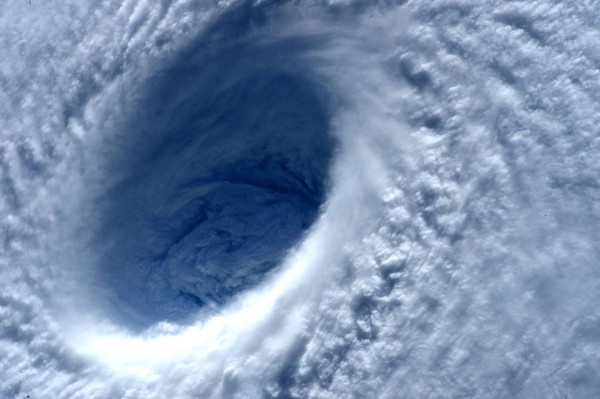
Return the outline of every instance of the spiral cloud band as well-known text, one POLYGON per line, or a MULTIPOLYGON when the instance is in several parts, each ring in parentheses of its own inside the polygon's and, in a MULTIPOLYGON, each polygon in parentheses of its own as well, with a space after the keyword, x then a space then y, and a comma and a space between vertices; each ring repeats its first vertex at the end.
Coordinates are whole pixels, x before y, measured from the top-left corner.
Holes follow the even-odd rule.
POLYGON ((5 2, 0 7, 0 253, 0 398, 591 398, 600 396, 600 245, 600 98, 599 8, 589 1, 529 1, 255 1, 129 0, 5 2))

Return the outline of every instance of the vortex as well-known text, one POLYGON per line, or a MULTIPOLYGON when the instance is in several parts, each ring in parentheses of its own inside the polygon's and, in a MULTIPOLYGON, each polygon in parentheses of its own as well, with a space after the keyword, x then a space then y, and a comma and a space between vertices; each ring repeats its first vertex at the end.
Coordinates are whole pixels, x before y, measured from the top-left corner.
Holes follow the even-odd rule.
POLYGON ((93 203, 103 205, 95 211, 100 221, 94 244, 100 260, 95 267, 94 278, 109 303, 111 317, 123 325, 138 329, 160 321, 182 321, 202 308, 216 308, 237 293, 257 285, 276 267, 314 221, 325 198, 329 169, 334 147, 323 90, 300 70, 276 63, 282 47, 279 42, 277 47, 237 44, 210 54, 197 48, 190 49, 171 66, 141 82, 143 97, 118 128, 118 145, 103 152, 106 166, 99 185, 105 189, 93 203))
POLYGON ((598 50, 600 9, 591 2, 540 0, 518 2, 451 0, 413 1, 160 0, 41 1, 0 2, 0 31, 4 40, 0 71, 0 398, 99 398, 459 398, 600 397, 600 268, 600 161, 600 54, 598 50))

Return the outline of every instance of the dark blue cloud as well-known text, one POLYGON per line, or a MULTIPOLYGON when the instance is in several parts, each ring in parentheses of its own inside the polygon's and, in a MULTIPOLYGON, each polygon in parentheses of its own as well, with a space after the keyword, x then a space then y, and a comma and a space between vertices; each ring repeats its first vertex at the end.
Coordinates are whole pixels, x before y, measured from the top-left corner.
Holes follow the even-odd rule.
POLYGON ((115 147, 105 150, 105 192, 98 193, 100 198, 91 200, 99 221, 96 246, 101 259, 95 273, 117 318, 135 328, 163 320, 180 320, 194 313, 198 307, 221 304, 237 292, 254 286, 281 261, 315 219, 324 200, 334 146, 324 89, 296 64, 306 43, 294 40, 271 44, 243 37, 248 21, 237 21, 241 26, 223 24, 225 32, 211 30, 168 66, 141 82, 139 103, 117 111, 122 119, 115 147))

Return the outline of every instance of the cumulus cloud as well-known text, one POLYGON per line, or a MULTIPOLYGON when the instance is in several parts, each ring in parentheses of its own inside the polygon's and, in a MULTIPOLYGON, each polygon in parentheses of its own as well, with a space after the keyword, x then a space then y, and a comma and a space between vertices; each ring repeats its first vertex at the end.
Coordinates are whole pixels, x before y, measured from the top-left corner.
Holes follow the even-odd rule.
POLYGON ((386 3, 129 1, 39 3, 34 0, 0 5, 3 56, 0 64, 0 396, 68 398, 315 397, 596 397, 600 392, 598 261, 599 91, 596 10, 591 4, 545 1, 522 3, 447 1, 386 3))

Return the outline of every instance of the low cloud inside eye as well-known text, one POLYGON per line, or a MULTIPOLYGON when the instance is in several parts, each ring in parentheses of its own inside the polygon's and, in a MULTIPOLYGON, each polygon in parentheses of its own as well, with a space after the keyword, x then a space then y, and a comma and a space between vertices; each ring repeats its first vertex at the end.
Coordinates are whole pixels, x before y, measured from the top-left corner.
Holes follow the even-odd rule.
POLYGON ((254 286, 276 267, 316 218, 325 194, 328 171, 334 144, 329 132, 329 120, 316 86, 297 73, 272 67, 253 66, 237 77, 239 70, 224 63, 232 56, 214 57, 211 66, 179 65, 151 81, 150 95, 128 123, 123 137, 139 144, 127 145, 127 154, 115 155, 107 180, 113 181, 103 195, 99 226, 95 245, 100 259, 94 272, 112 317, 121 324, 137 330, 162 320, 181 321, 197 312, 199 308, 209 309, 222 304, 237 293, 254 286))

